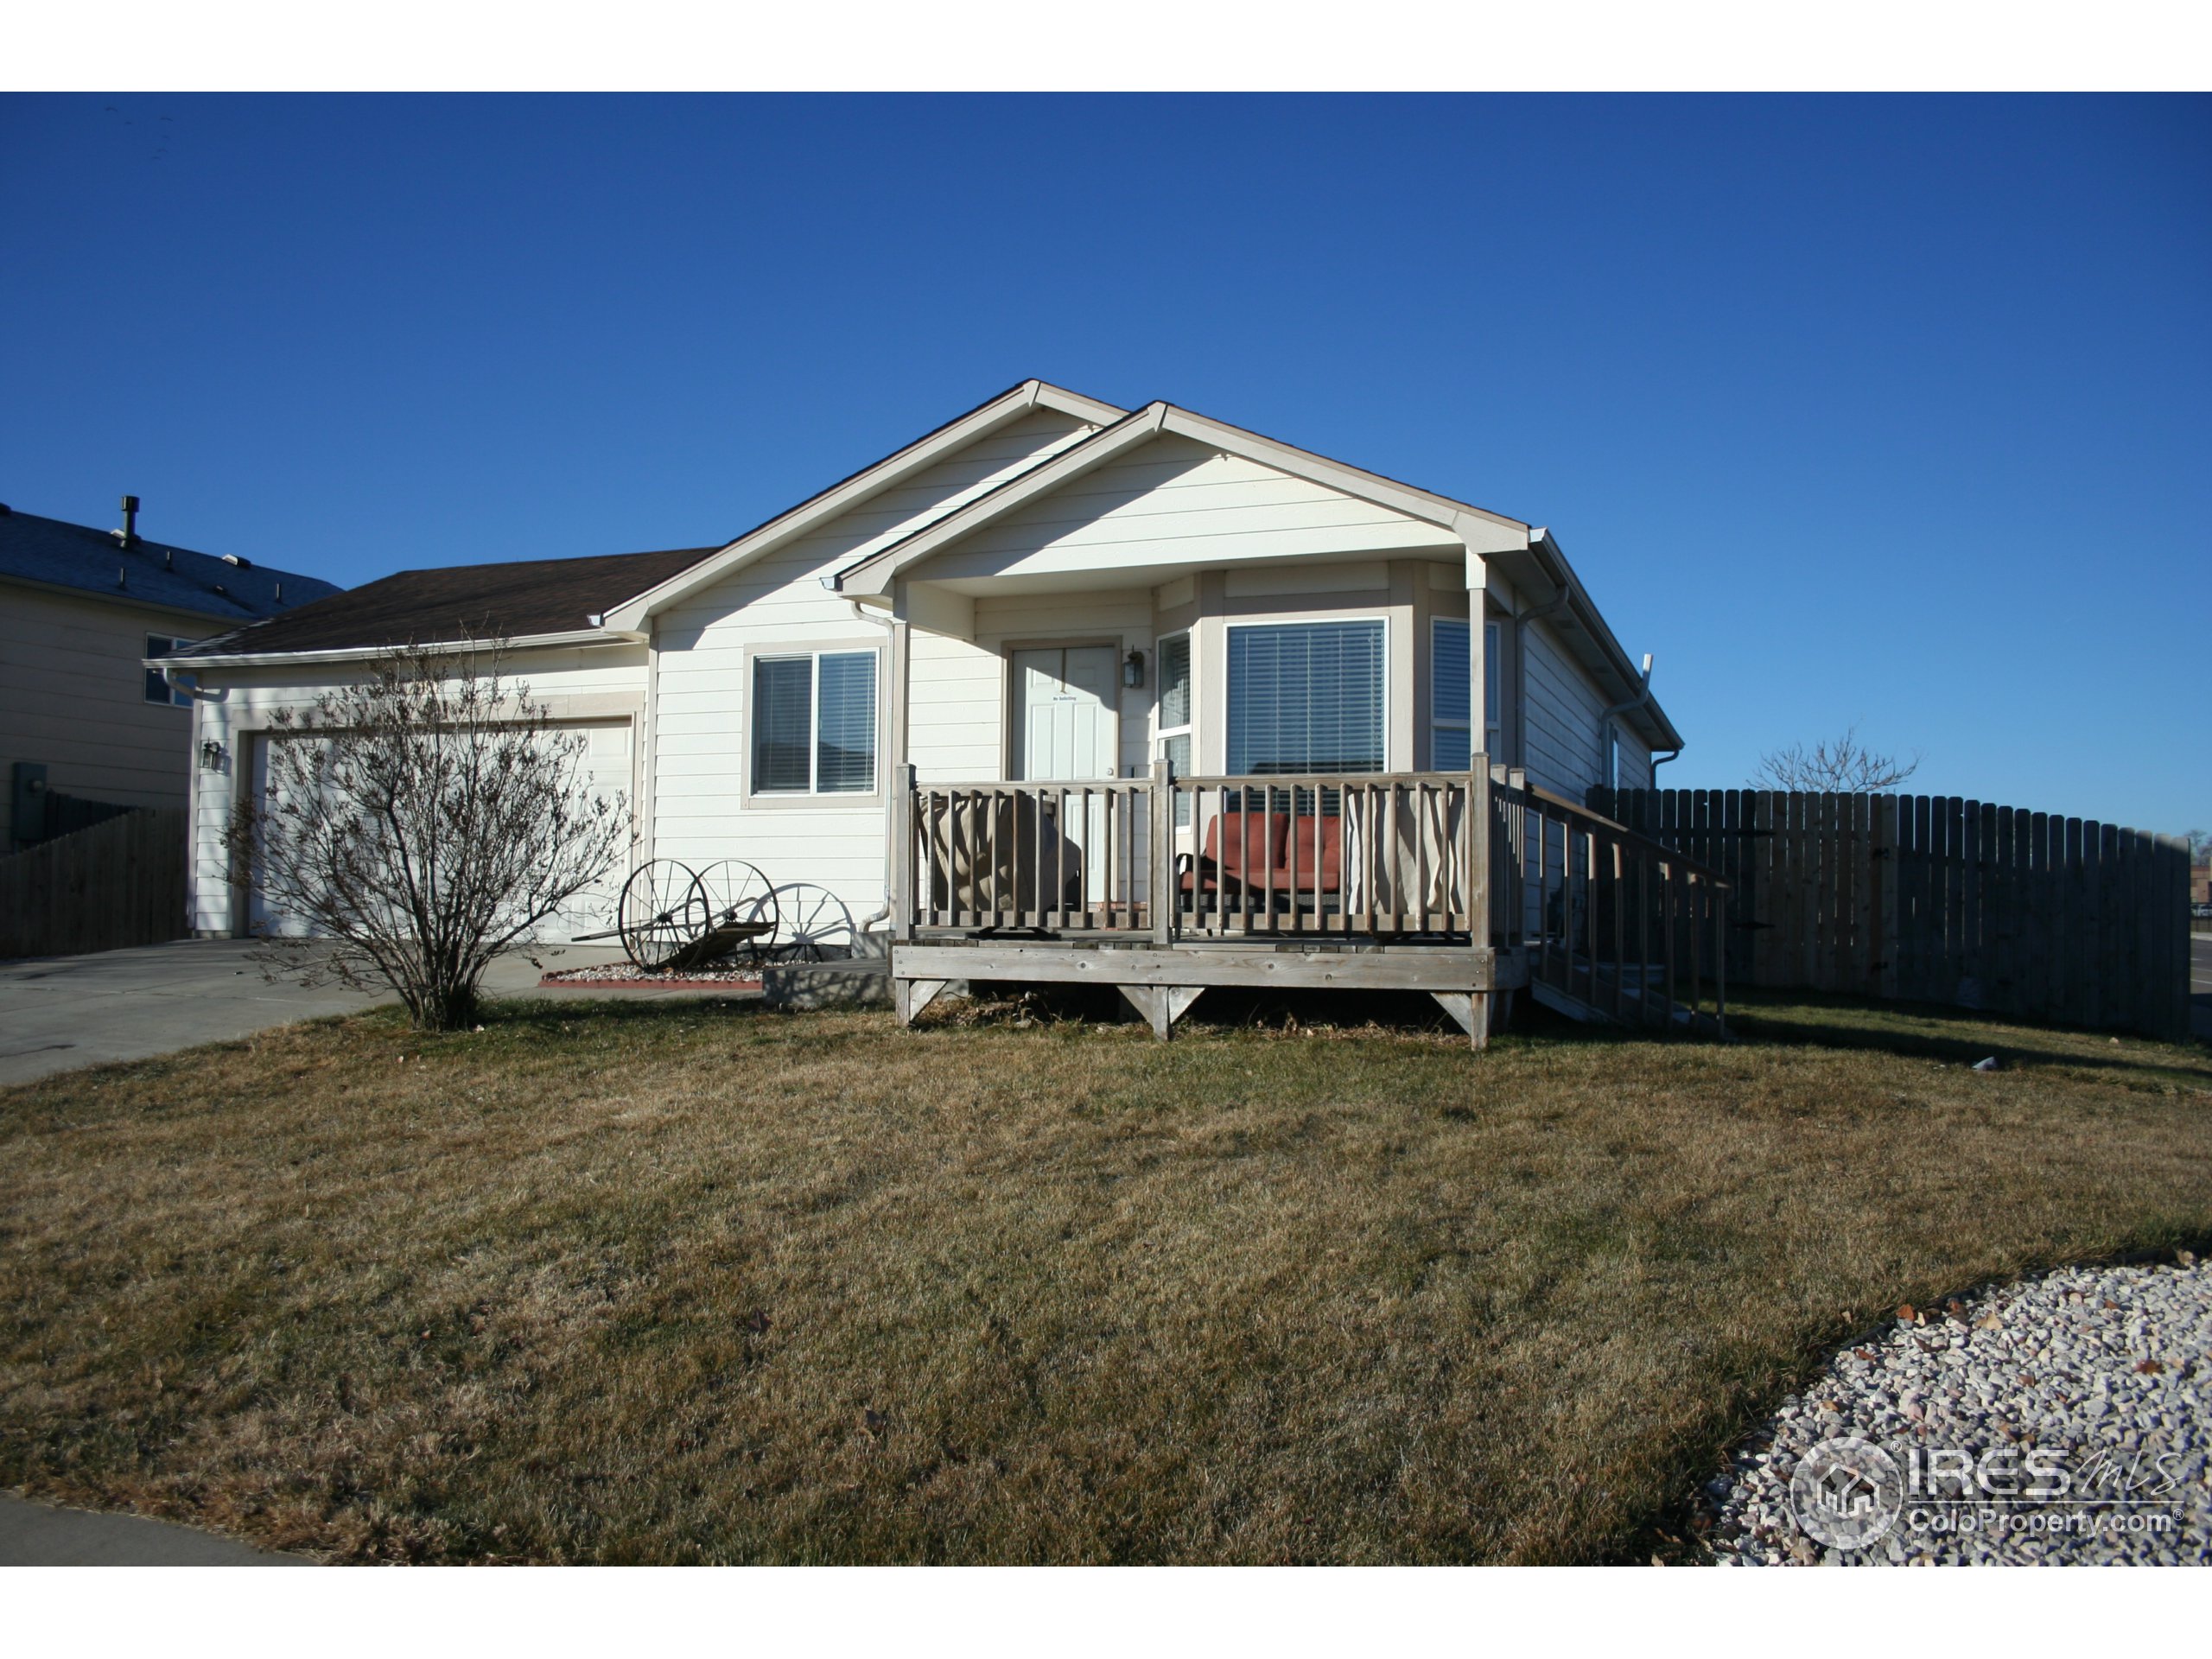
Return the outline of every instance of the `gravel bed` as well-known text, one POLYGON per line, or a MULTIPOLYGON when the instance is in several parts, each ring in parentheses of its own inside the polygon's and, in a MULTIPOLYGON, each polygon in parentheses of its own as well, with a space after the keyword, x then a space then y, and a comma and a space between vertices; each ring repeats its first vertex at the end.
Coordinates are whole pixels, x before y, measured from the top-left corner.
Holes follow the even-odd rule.
POLYGON ((1793 1395, 1707 1488, 1706 1540, 1721 1564, 2212 1563, 2212 1267, 2183 1252, 2174 1265, 2070 1268, 1930 1309, 1901 1308, 1885 1333, 1843 1349, 1803 1394, 1793 1395), (1861 1442, 1806 1459, 1819 1446, 1853 1436, 1861 1442), (1824 1505, 1816 1477, 1841 1493, 1824 1505), (1796 1516, 1812 1515, 1814 1537, 1796 1516))
POLYGON ((582 985, 634 985, 641 988, 728 986, 741 988, 760 988, 762 971, 756 966, 671 971, 647 972, 628 963, 612 963, 595 967, 579 967, 543 974, 541 986, 582 985))

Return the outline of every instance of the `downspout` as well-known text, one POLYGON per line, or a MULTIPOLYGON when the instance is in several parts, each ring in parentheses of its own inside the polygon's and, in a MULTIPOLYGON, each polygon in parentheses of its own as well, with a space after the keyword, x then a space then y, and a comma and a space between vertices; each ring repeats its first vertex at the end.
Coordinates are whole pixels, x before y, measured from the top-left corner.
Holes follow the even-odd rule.
POLYGON ((1560 615, 1569 604, 1573 591, 1571 581, 1560 576, 1556 594, 1539 607, 1522 608, 1512 616, 1515 673, 1516 681, 1514 765, 1527 766, 1526 728, 1528 702, 1528 678, 1525 669, 1524 633, 1528 624, 1560 615))
MULTIPOLYGON (((893 708, 892 727, 898 737, 892 787, 900 786, 905 762, 905 657, 902 632, 907 625, 896 616, 880 613, 855 599, 847 599, 856 617, 885 628, 893 708)), ((886 810, 887 884, 880 909, 856 925, 858 934, 870 933, 891 919, 893 909, 893 894, 887 880, 899 850, 891 845, 891 825, 896 822, 896 815, 886 810)), ((830 586, 830 579, 823 578, 823 586, 830 586)))
POLYGON ((191 685, 179 685, 175 676, 186 669, 187 664, 162 660, 158 665, 165 683, 173 693, 180 693, 195 700, 219 701, 219 694, 204 691, 200 687, 197 671, 194 671, 191 685))
POLYGON ((1605 779, 1606 754, 1613 721, 1617 716, 1641 707, 1649 701, 1653 657, 1648 652, 1643 657, 1642 675, 1636 696, 1610 706, 1602 714, 1599 728, 1599 751, 1597 757, 1599 776, 1607 787, 1613 786, 1605 779))

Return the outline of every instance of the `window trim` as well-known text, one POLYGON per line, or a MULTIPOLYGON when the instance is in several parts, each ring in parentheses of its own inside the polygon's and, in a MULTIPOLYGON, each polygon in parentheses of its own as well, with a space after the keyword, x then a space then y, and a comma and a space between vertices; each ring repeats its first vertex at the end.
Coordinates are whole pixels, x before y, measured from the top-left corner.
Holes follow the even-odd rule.
POLYGON ((880 640, 829 640, 802 646, 748 646, 743 658, 744 727, 741 746, 743 809, 768 810, 881 808, 888 799, 885 781, 885 653, 880 640), (874 777, 867 791, 823 791, 817 788, 820 734, 820 660, 823 656, 869 655, 874 664, 874 777), (762 662, 805 660, 810 663, 809 787, 805 790, 759 789, 757 782, 755 665, 762 662))
POLYGON ((1390 753, 1393 726, 1392 687, 1395 677, 1395 642, 1389 612, 1363 609, 1342 613, 1324 613, 1248 620, 1225 619, 1223 629, 1224 659, 1219 709, 1222 775, 1228 775, 1232 690, 1230 668, 1234 657, 1230 636, 1241 630, 1281 629, 1350 622, 1376 623, 1382 628, 1380 729, 1382 753, 1377 773, 1325 774, 1356 777, 1387 774, 1392 770, 1390 753))
MULTIPOLYGON (((162 680, 164 695, 159 698, 150 694, 154 680, 162 677, 162 671, 157 668, 145 667, 142 659, 142 669, 148 680, 142 685, 142 702, 148 706, 190 708, 194 701, 189 696, 168 685, 162 680)), ((146 649, 143 654, 146 658, 166 655, 195 643, 192 639, 149 633, 144 636, 146 649)))

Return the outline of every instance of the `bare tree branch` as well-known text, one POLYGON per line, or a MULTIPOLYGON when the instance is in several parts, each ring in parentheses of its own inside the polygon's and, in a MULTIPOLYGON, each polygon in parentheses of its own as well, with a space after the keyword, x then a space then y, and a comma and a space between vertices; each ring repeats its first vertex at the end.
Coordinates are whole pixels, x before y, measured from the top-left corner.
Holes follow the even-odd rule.
POLYGON ((500 953, 516 948, 613 868, 632 837, 624 798, 594 793, 585 770, 586 736, 557 728, 524 683, 504 679, 502 641, 471 641, 459 650, 411 646, 357 683, 324 690, 307 709, 280 709, 273 717, 265 791, 240 807, 225 837, 272 912, 303 924, 308 938, 271 938, 264 960, 313 984, 329 978, 362 988, 390 986, 421 1029, 453 1029, 474 1020, 482 973, 500 953))
POLYGON ((1907 760, 1872 750, 1857 740, 1855 723, 1839 738, 1821 741, 1808 748, 1801 743, 1764 754, 1749 780, 1750 787, 1789 791, 1826 792, 1867 792, 1892 789, 1915 774, 1922 757, 1917 751, 1907 760))

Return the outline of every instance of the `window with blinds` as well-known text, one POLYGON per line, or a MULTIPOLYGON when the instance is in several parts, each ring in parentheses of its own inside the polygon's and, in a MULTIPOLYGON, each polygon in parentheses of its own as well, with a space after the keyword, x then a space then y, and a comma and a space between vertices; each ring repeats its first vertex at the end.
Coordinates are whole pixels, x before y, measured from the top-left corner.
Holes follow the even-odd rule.
POLYGON ((871 650, 754 658, 753 678, 753 792, 757 793, 868 793, 876 787, 876 653, 871 650))
POLYGON ((1244 774, 1380 772, 1385 766, 1386 630, 1382 620, 1231 626, 1228 631, 1227 697, 1229 772, 1244 774))
MULTIPOLYGON (((1182 778, 1192 772, 1192 671, 1190 633, 1185 632, 1162 637, 1157 640, 1158 684, 1157 730, 1159 757, 1166 760, 1174 777, 1182 778)), ((1178 828, 1189 826, 1191 804, 1189 796, 1178 792, 1175 800, 1175 822, 1178 828)))
POLYGON ((1470 763, 1471 666, 1470 663, 1471 628, 1467 620, 1440 618, 1433 620, 1430 684, 1431 722, 1428 767, 1436 771, 1465 771, 1470 763))

